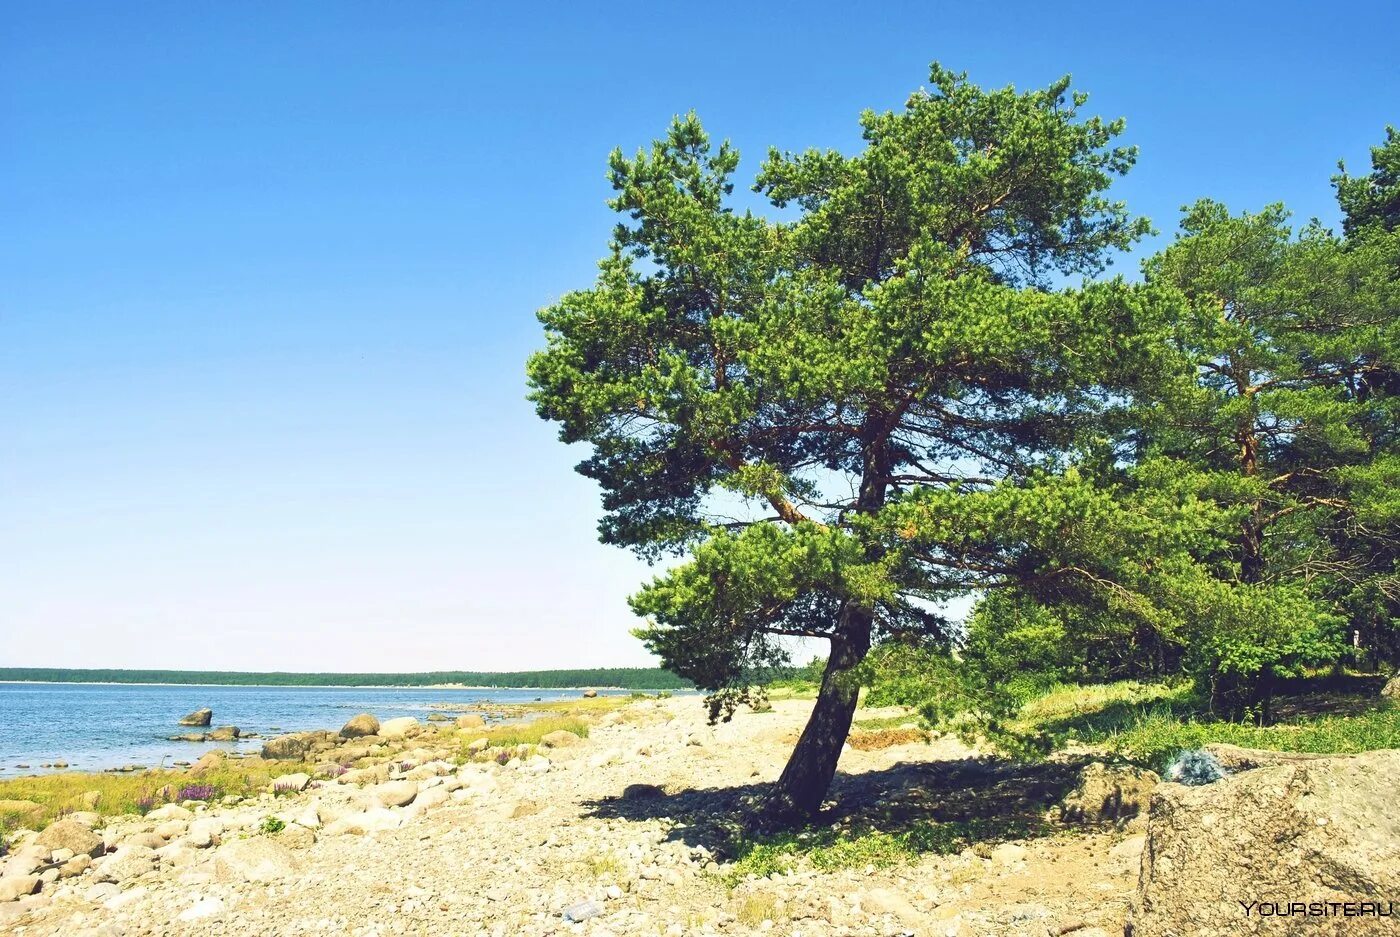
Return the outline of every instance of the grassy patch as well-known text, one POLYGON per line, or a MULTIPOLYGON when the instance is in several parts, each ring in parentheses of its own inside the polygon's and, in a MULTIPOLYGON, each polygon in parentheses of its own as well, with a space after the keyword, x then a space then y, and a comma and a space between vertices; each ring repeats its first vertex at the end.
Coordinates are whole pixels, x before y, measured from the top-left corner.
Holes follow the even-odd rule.
POLYGON ((1177 752, 1215 742, 1265 749, 1319 753, 1348 753, 1400 746, 1400 707, 1365 694, 1336 688, 1324 693, 1303 684, 1295 695, 1279 699, 1278 711, 1297 714, 1268 726, 1227 722, 1212 717, 1188 684, 1122 682, 1104 685, 1056 688, 1024 705, 1014 727, 1017 731, 1048 734, 1058 745, 1075 741, 1104 747, 1131 761, 1160 770, 1177 752))
POLYGON ((743 897, 739 903, 736 912, 737 919, 742 923, 750 927, 757 927, 765 921, 776 923, 783 919, 780 915, 777 899, 774 895, 767 893, 753 893, 743 897))
POLYGON ((1043 821, 1021 817, 989 817, 941 822, 922 819, 897 832, 878 830, 847 831, 818 827, 761 839, 738 841, 731 849, 736 858, 725 874, 725 880, 731 887, 751 876, 766 877, 806 866, 821 871, 872 867, 881 868, 908 862, 922 854, 950 855, 974 845, 1023 838, 1042 832, 1043 821))
POLYGON ((886 729, 896 729, 908 726, 921 727, 923 722, 918 715, 911 713, 893 716, 871 717, 853 720, 853 726, 857 729, 876 731, 886 729))
MULTIPOLYGON (((194 775, 180 770, 154 770, 125 774, 71 772, 0 780, 0 800, 18 800, 31 801, 40 805, 39 826, 44 825, 64 813, 91 809, 102 815, 140 813, 154 805, 173 799, 193 785, 210 789, 209 796, 256 794, 266 789, 274 777, 289 773, 313 770, 308 766, 288 762, 266 763, 254 761, 245 766, 236 760, 194 775), (91 791, 99 795, 95 807, 90 807, 83 797, 91 791)), ((20 825, 11 820, 11 828, 20 825)))
POLYGON ((466 736, 470 736, 470 740, 485 737, 493 747, 505 747, 522 744, 537 745, 546 734, 562 730, 586 738, 589 732, 589 722, 575 716, 557 715, 545 715, 531 720, 507 724, 479 731, 464 730, 466 736))
POLYGON ((639 700, 649 698, 642 694, 634 694, 630 696, 614 695, 530 703, 524 704, 522 708, 534 712, 579 716, 601 715, 622 709, 639 700))
POLYGON ((859 730, 851 733, 848 738, 848 743, 852 748, 863 751, 873 751, 900 745, 928 741, 928 733, 920 728, 894 727, 871 730, 859 730))
POLYGON ((582 864, 588 875, 596 879, 619 879, 625 872, 625 864, 615 853, 609 852, 586 856, 582 864))

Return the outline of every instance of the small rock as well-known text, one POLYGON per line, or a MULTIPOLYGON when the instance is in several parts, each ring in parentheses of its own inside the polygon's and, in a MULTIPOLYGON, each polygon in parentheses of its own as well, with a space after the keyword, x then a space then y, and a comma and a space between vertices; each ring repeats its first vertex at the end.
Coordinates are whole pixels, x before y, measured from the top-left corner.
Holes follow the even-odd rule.
POLYGON ((1024 847, 1013 843, 1002 843, 991 850, 990 858, 999 864, 1009 866, 1021 861, 1025 858, 1027 852, 1024 847))
POLYGON ((193 905, 182 912, 177 917, 177 921, 188 922, 203 920, 222 914, 225 909, 223 901, 215 896, 206 896, 197 900, 193 905))
POLYGON ((511 812, 511 818, 520 818, 536 814, 540 812, 541 808, 537 803, 531 800, 525 799, 517 802, 511 812))
POLYGON ((0 878, 0 902, 8 902, 17 900, 22 897, 33 894, 41 887, 41 880, 39 876, 31 874, 26 875, 7 875, 0 878))

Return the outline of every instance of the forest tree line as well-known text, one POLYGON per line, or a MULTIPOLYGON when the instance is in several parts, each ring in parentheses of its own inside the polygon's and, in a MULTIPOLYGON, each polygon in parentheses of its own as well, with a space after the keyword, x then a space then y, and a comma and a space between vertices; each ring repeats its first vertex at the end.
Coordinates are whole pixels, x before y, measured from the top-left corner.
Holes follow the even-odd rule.
POLYGON ((103 669, 31 668, 0 668, 0 682, 226 685, 303 686, 347 687, 358 686, 389 687, 415 687, 456 684, 472 687, 535 689, 550 689, 584 687, 611 687, 635 690, 670 690, 691 688, 693 684, 662 668, 593 668, 506 672, 447 671, 415 673, 347 673, 331 672, 309 673, 103 669))

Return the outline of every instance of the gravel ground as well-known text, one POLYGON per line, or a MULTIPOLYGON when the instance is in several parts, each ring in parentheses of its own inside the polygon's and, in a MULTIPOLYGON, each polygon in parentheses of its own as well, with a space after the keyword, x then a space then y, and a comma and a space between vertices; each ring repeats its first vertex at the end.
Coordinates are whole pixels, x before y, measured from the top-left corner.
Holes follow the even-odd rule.
MULTIPOLYGON (((588 739, 506 764, 429 762, 380 784, 324 783, 295 794, 193 812, 175 810, 112 822, 100 830, 109 855, 73 872, 48 853, 48 877, 39 893, 0 904, 0 932, 18 935, 392 935, 664 935, 769 933, 791 935, 1120 935, 1136 877, 1142 838, 1129 831, 1069 832, 921 857, 882 868, 813 869, 734 883, 724 863, 724 827, 747 797, 778 775, 811 703, 778 700, 771 714, 742 713, 730 724, 709 728, 697 699, 640 701, 599 720, 588 739), (266 817, 278 816, 286 829, 266 833, 266 817)), ((980 758, 959 743, 947 739, 844 752, 826 823, 947 819, 992 811, 1037 814, 1073 780, 1073 770, 1063 765, 1017 766, 980 758)))

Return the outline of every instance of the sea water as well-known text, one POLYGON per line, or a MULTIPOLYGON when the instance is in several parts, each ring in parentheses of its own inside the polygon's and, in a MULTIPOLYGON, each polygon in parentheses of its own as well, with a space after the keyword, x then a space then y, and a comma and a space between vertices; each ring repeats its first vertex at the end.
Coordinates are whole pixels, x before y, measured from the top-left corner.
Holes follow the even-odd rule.
MULTIPOLYGON (((311 729, 337 729, 358 712, 369 712, 381 720, 409 715, 424 720, 435 711, 454 717, 481 704, 509 704, 579 698, 581 689, 520 689, 400 688, 10 683, 0 682, 0 777, 45 772, 41 765, 66 761, 68 770, 92 771, 131 765, 150 767, 194 760, 210 749, 257 751, 262 738, 221 743, 168 741, 168 736, 207 731, 178 725, 181 717, 200 708, 213 709, 212 727, 231 725, 264 736, 311 729)), ((633 691, 599 690, 600 695, 627 694, 633 691)))

